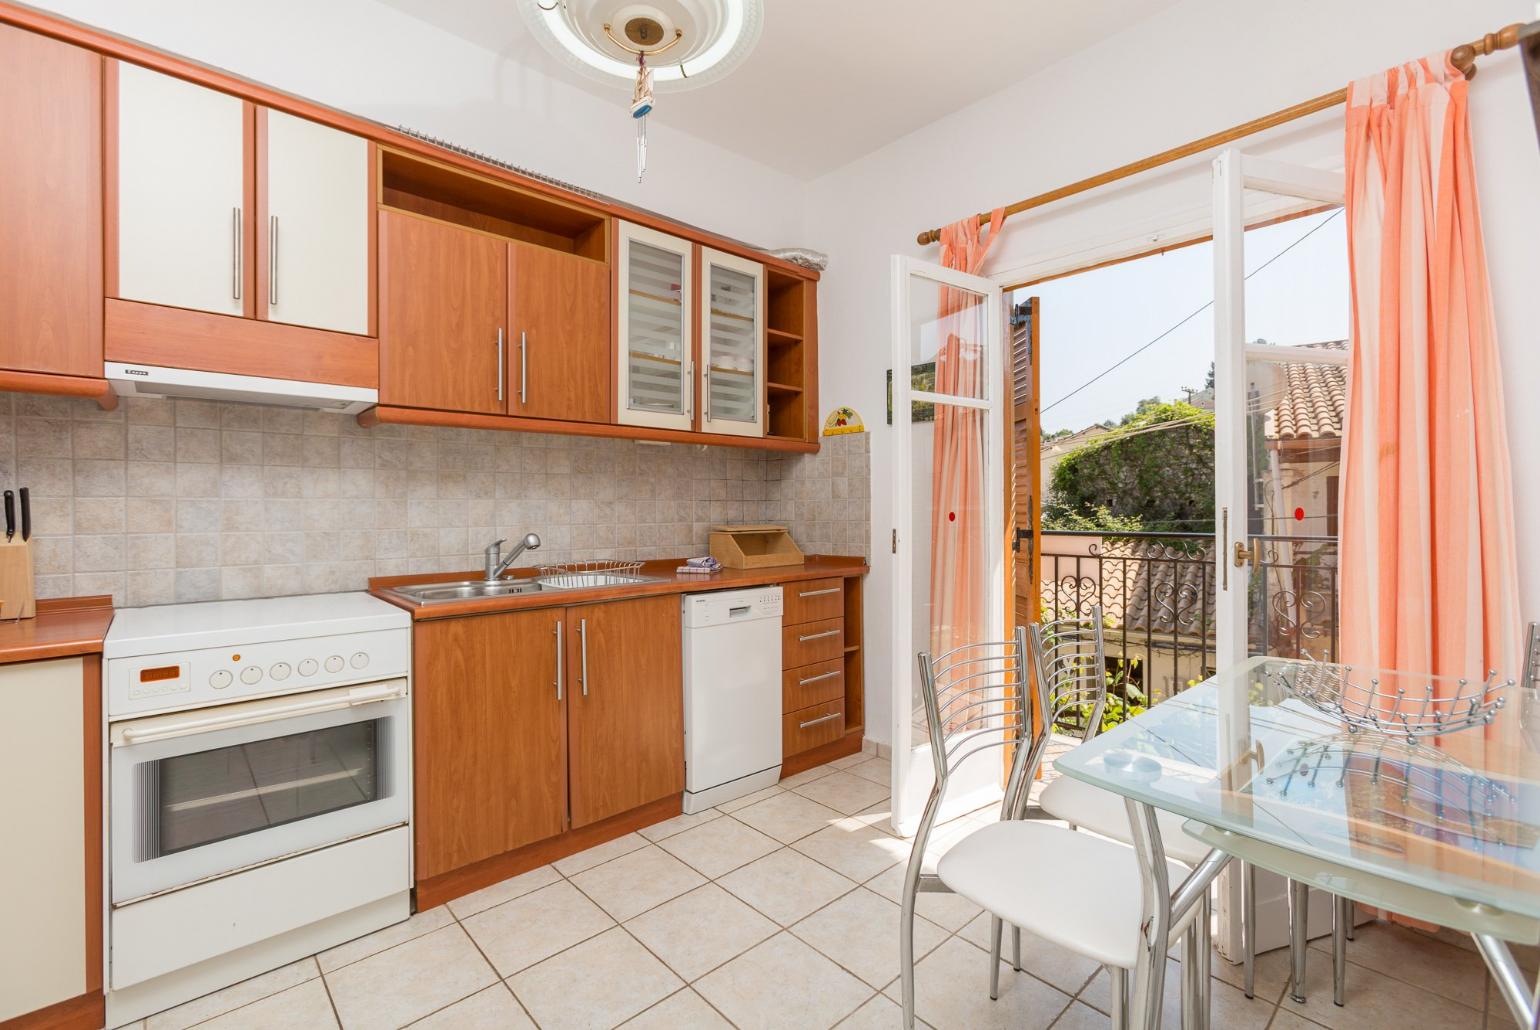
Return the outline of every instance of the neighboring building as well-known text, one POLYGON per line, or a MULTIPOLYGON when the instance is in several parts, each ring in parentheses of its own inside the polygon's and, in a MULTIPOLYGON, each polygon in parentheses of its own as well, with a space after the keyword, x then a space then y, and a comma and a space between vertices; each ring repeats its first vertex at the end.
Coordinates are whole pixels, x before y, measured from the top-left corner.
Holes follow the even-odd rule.
POLYGON ((1040 454, 1041 483, 1046 492, 1051 483, 1054 470, 1060 461, 1067 455, 1093 440, 1110 432, 1110 428, 1097 424, 1052 440, 1043 442, 1040 454))
MULTIPOLYGON (((1274 382, 1253 383, 1254 410, 1261 415, 1263 440, 1268 460, 1266 467, 1258 469, 1257 498, 1262 525, 1252 527, 1270 535, 1337 536, 1338 488, 1343 424, 1347 395, 1347 365, 1299 362, 1260 367, 1274 371, 1274 382)), ((1342 352, 1348 347, 1345 340, 1304 345, 1308 348, 1342 352)))

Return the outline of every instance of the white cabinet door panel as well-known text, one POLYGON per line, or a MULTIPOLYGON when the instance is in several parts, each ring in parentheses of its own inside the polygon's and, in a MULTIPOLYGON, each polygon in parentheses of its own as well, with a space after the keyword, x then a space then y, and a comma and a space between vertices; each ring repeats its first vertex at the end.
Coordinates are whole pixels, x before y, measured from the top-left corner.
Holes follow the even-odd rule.
POLYGON ((693 355, 691 335, 691 242, 643 227, 621 222, 617 223, 620 296, 617 308, 618 334, 618 421, 623 424, 687 430, 693 426, 693 355))
POLYGON ((765 319, 764 270, 761 264, 704 247, 701 256, 701 286, 699 294, 702 358, 700 362, 701 430, 705 432, 762 437, 765 417, 765 319))
POLYGON ((239 99, 121 62, 118 66, 118 296, 131 300, 238 315, 243 313, 243 276, 245 152, 244 103, 239 99))
POLYGON ((370 224, 368 142, 359 137, 273 110, 268 110, 264 169, 267 195, 267 224, 257 227, 263 238, 270 282, 265 301, 268 320, 357 334, 368 333, 369 273, 368 233, 370 224))

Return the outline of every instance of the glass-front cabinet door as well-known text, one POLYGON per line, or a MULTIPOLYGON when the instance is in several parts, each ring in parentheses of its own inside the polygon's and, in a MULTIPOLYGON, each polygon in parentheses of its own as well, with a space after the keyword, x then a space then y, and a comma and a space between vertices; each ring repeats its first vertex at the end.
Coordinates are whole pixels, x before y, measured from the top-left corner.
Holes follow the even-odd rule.
POLYGON ((764 268, 761 264, 703 247, 701 258, 700 322, 702 339, 701 382, 702 412, 701 431, 748 436, 764 435, 765 395, 764 360, 764 268))
POLYGON ((618 226, 619 303, 618 309, 618 417, 622 424, 686 430, 691 429, 694 415, 693 341, 691 335, 691 242, 643 227, 619 221, 618 226))

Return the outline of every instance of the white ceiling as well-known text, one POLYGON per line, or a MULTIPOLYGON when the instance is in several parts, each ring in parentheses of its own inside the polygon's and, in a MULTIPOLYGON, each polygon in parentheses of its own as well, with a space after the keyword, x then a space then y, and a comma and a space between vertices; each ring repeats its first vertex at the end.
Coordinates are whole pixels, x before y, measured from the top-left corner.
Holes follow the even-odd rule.
MULTIPOLYGON (((745 64, 724 81, 687 93, 660 93, 652 118, 803 179, 817 177, 1030 75, 1033 71, 1178 2, 1174 0, 1097 0, 1091 3, 1067 3, 1062 0, 766 0, 763 37, 745 64), (967 62, 961 70, 945 71, 937 66, 942 58, 967 62)), ((526 30, 514 5, 536 0, 382 0, 385 4, 591 92, 614 99, 619 118, 630 95, 628 82, 611 88, 590 81, 547 56, 526 30)))

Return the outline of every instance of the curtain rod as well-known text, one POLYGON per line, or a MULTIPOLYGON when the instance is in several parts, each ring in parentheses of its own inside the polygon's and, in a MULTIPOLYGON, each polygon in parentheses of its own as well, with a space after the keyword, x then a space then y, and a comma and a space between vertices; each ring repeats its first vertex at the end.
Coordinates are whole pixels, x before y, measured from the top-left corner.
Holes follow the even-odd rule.
MULTIPOLYGON (((1348 89, 1342 88, 1179 146, 1009 205, 1003 210, 1006 218, 1194 155, 1221 145, 1345 103, 1348 89)), ((1523 24, 1515 23, 1450 50, 1450 62, 1469 79, 1476 73, 1476 57, 1516 46, 1523 24)), ((921 245, 939 242, 940 228, 920 232, 915 239, 921 245)), ((991 215, 987 212, 978 214, 979 225, 988 224, 991 215)))

